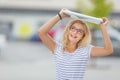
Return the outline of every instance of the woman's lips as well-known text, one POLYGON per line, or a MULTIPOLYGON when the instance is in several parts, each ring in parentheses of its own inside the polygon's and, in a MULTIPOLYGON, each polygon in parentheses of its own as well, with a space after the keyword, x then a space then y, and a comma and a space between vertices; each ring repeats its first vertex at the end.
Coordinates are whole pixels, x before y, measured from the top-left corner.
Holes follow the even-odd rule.
POLYGON ((72 39, 73 38, 78 38, 76 37, 78 36, 74 35, 71 34, 72 39))

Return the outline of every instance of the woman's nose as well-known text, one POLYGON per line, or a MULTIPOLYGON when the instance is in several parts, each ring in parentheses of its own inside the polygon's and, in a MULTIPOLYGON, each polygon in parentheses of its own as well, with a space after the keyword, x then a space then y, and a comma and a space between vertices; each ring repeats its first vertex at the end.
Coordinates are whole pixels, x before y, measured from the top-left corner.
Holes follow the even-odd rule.
POLYGON ((72 32, 76 34, 77 32, 77 30, 75 30, 72 32))

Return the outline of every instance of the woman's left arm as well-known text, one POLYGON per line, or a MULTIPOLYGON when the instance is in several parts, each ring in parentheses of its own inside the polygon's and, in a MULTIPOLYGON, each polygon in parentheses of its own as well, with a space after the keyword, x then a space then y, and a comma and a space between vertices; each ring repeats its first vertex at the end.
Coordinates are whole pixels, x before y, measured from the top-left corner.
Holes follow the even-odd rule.
POLYGON ((91 51, 91 56, 93 57, 98 56, 102 56, 111 55, 109 54, 113 53, 113 49, 111 41, 106 29, 106 27, 108 23, 108 19, 107 18, 103 18, 102 17, 103 21, 100 25, 101 30, 103 38, 104 43, 104 47, 96 47, 98 46, 93 47, 91 51))

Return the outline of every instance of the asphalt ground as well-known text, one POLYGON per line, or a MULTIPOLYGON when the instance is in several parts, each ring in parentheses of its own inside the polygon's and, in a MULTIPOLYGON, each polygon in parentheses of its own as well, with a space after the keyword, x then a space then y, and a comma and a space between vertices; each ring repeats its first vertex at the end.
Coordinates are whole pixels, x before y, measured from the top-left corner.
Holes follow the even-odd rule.
MULTIPOLYGON (((7 46, 5 48, 1 50, 0 55, 0 80, 55 80, 55 65, 53 55, 42 43, 38 42, 29 42, 23 41, 25 42, 8 42, 7 46)), ((95 61, 95 65, 91 65, 91 62, 92 60, 89 61, 85 76, 85 80, 120 80, 120 58, 118 57, 99 57, 101 58, 97 58, 93 61, 95 61)))

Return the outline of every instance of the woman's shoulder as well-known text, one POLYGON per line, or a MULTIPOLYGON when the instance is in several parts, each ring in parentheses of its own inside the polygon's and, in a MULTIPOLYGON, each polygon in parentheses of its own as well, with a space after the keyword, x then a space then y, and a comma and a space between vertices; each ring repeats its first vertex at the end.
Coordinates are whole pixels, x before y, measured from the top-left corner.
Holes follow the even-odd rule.
POLYGON ((59 52, 57 51, 61 51, 63 48, 62 43, 57 41, 56 42, 56 46, 54 52, 55 54, 59 52))
POLYGON ((64 47, 63 46, 61 42, 56 41, 56 49, 60 49, 64 47))
POLYGON ((56 41, 56 47, 59 46, 57 47, 62 47, 62 43, 60 41, 56 41))

